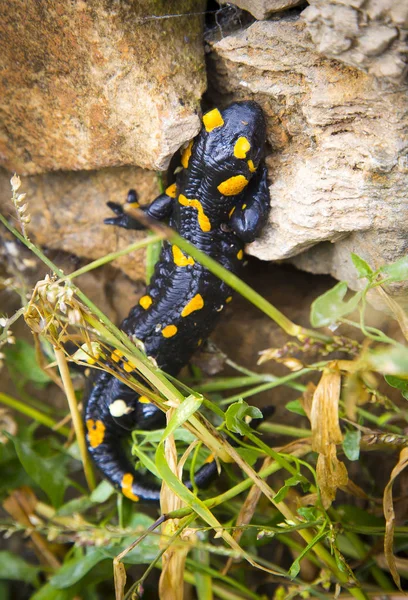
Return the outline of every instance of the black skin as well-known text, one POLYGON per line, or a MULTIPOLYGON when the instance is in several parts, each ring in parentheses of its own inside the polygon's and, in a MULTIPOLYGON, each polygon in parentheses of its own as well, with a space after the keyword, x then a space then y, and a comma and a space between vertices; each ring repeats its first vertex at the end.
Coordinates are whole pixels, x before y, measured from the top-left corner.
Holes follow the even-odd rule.
MULTIPOLYGON (((255 240, 267 220, 270 201, 264 157, 266 134, 265 123, 261 108, 254 102, 234 103, 221 112, 221 124, 208 132, 204 126, 194 141, 188 163, 177 175, 176 184, 177 192, 169 188, 149 205, 142 208, 146 215, 159 221, 165 220, 183 237, 231 271, 238 274, 241 270, 244 244, 255 240), (217 189, 222 182, 238 175, 248 181, 240 192, 225 195, 217 189), (248 141, 249 149, 244 147, 244 156, 236 157, 234 151, 237 140, 243 137, 248 141), (186 205, 184 198, 200 202, 186 205)), ((152 300, 147 308, 139 304, 133 307, 121 327, 129 336, 142 340, 147 355, 153 357, 164 372, 175 376, 210 334, 224 310, 232 291, 227 285, 190 257, 185 256, 185 261, 193 264, 176 265, 173 247, 166 241, 153 276, 145 294, 152 300), (195 311, 182 317, 183 308, 199 295, 203 302, 194 304, 195 311), (165 332, 172 332, 177 328, 175 335, 165 336, 165 332)), ((133 429, 151 429, 164 426, 164 414, 152 404, 140 402, 138 394, 107 372, 99 372, 87 401, 85 411, 85 420, 88 426, 87 442, 89 451, 97 466, 112 484, 123 491, 123 476, 132 477, 131 494, 144 501, 159 500, 160 491, 157 481, 147 476, 138 475, 119 441, 133 429), (89 432, 98 420, 105 428, 102 442, 92 447, 89 432), (112 416, 110 408, 117 399, 125 401, 128 413, 121 416, 112 416)), ((143 229, 142 225, 127 214, 120 204, 108 203, 116 216, 105 220, 105 223, 129 229, 143 229)), ((214 461, 203 466, 195 475, 197 486, 203 486, 216 474, 216 465, 214 461)), ((133 203, 137 201, 136 193, 131 189, 126 202, 133 203)))

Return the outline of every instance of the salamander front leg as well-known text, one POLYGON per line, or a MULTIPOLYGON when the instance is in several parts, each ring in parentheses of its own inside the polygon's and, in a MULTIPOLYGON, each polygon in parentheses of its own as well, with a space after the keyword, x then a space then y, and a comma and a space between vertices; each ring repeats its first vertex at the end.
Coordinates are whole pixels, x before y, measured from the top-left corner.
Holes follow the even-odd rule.
POLYGON ((249 243, 255 240, 266 223, 270 208, 270 197, 267 176, 267 171, 265 163, 261 163, 258 168, 258 172, 251 180, 245 195, 245 199, 242 204, 237 206, 230 220, 229 225, 236 235, 246 243, 249 243))
POLYGON ((133 208, 140 208, 147 216, 159 221, 169 218, 172 212, 175 195, 175 186, 174 193, 171 185, 164 193, 160 195, 147 206, 140 207, 135 190, 130 190, 127 197, 126 204, 122 205, 114 202, 108 202, 107 205, 117 216, 108 218, 104 220, 105 224, 113 225, 132 230, 142 230, 146 227, 126 212, 126 206, 133 208))

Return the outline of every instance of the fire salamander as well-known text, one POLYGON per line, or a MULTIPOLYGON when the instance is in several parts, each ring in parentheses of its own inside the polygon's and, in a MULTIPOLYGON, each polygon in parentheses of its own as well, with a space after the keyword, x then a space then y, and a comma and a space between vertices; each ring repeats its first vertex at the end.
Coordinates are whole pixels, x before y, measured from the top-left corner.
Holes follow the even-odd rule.
MULTIPOLYGON (((176 181, 143 210, 148 216, 158 220, 166 220, 180 235, 234 273, 239 273, 243 263, 245 243, 252 242, 259 234, 267 219, 270 200, 264 160, 266 129, 262 110, 254 101, 233 103, 224 110, 213 109, 203 116, 203 127, 199 135, 183 150, 176 181)), ((151 282, 145 293, 123 322, 121 328, 130 336, 142 341, 147 355, 154 358, 160 368, 168 374, 176 375, 211 332, 232 296, 230 288, 175 245, 165 242, 151 282)), ((105 477, 127 497, 134 501, 158 500, 160 493, 158 483, 148 475, 138 476, 121 444, 121 439, 133 429, 150 429, 164 426, 164 414, 145 396, 141 396, 110 374, 99 371, 87 401, 85 411, 88 449, 98 467, 105 477)), ((141 225, 127 214, 119 204, 109 203, 116 216, 105 220, 106 223, 130 229, 142 229, 141 225)), ((195 475, 196 485, 204 485, 216 472, 215 460, 203 465, 195 475)), ((136 193, 131 189, 126 200, 132 204, 137 203, 136 193)), ((111 354, 112 361, 121 362, 121 355, 116 350, 111 354)), ((123 362, 124 369, 132 372, 132 365, 123 362)))

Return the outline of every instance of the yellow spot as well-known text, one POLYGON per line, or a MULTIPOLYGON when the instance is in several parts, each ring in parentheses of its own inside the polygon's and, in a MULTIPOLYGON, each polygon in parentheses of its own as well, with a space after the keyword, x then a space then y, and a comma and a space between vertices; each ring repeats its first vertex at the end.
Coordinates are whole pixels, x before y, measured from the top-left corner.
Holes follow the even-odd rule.
POLYGON ((126 204, 126 208, 139 208, 139 202, 135 201, 135 202, 128 203, 126 204))
POLYGON ((248 160, 247 162, 250 172, 252 172, 252 173, 256 171, 256 167, 255 167, 253 162, 252 160, 248 160))
POLYGON ((237 258, 240 260, 242 260, 244 255, 244 253, 242 249, 237 253, 237 258))
POLYGON ((117 349, 115 349, 114 352, 111 353, 111 358, 114 362, 118 363, 121 359, 123 357, 123 353, 117 349))
POLYGON ((151 401, 147 396, 143 395, 139 397, 139 402, 142 403, 147 404, 151 403, 151 401))
POLYGON ((234 206, 229 213, 229 218, 231 218, 236 208, 236 206, 234 206))
POLYGON ((179 194, 179 203, 183 206, 190 206, 197 209, 198 213, 198 222, 202 231, 207 232, 211 230, 211 225, 209 219, 205 214, 202 206, 200 201, 196 199, 187 199, 183 194, 179 194))
POLYGON ((161 332, 164 337, 167 338, 173 337, 177 332, 177 327, 174 325, 168 325, 161 332))
POLYGON ((204 301, 201 295, 200 294, 196 294, 188 303, 183 309, 181 313, 182 318, 187 316, 193 312, 202 309, 204 306, 204 301))
POLYGON ((146 311, 151 305, 152 303, 152 298, 148 295, 145 295, 140 298, 139 303, 146 311))
POLYGON ((188 168, 189 160, 191 156, 192 152, 192 148, 194 140, 191 140, 188 145, 183 151, 181 157, 181 162, 182 166, 186 169, 188 168))
POLYGON ((189 256, 185 256, 178 246, 174 245, 172 247, 173 259, 175 264, 180 267, 184 267, 189 265, 193 265, 196 263, 195 262, 193 258, 189 256))
POLYGON ((237 175, 230 178, 221 183, 217 188, 222 195, 228 196, 232 196, 240 193, 246 186, 249 182, 245 176, 241 175, 237 175))
POLYGON ((247 208, 247 204, 243 204, 242 206, 242 210, 245 210, 247 208))
POLYGON ((203 117, 203 123, 207 132, 210 132, 215 129, 224 125, 224 121, 220 112, 218 109, 214 109, 207 113, 203 117))
POLYGON ((177 187, 176 183, 173 183, 173 184, 166 188, 165 193, 172 198, 176 198, 177 194, 177 187))
POLYGON ((123 476, 121 484, 122 489, 122 493, 128 498, 136 502, 139 501, 139 497, 133 493, 132 489, 133 481, 133 476, 131 473, 127 473, 123 475, 123 476))
POLYGON ((237 158, 242 159, 246 158, 246 153, 250 150, 251 146, 247 138, 243 137, 239 137, 237 141, 234 146, 234 156, 237 158))
POLYGON ((205 459, 204 463, 212 463, 215 459, 214 454, 212 453, 205 459))
POLYGON ((127 372, 129 373, 136 369, 136 364, 135 366, 132 362, 128 361, 123 364, 123 369, 127 372))
POLYGON ((94 421, 93 419, 87 419, 86 424, 88 431, 88 437, 91 448, 97 448, 103 442, 106 428, 103 422, 99 420, 94 421))
POLYGON ((226 298, 226 303, 230 303, 232 300, 233 299, 232 296, 230 296, 226 298))
POLYGON ((202 344, 202 340, 201 337, 198 341, 197 346, 200 346, 202 344))

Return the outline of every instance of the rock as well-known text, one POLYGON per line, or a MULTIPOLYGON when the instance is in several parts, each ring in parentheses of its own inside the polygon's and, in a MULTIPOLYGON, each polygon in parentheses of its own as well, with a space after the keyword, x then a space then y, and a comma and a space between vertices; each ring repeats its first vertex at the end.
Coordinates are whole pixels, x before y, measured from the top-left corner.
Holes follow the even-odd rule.
POLYGON ((57 170, 90 170, 113 166, 134 165, 161 170, 166 169, 173 153, 198 132, 201 123, 197 114, 200 99, 206 85, 202 36, 204 1, 185 0, 162 3, 146 0, 142 3, 102 3, 97 0, 70 2, 52 0, 45 6, 39 2, 28 3, 17 0, 1 4, 0 16, 0 165, 19 174, 33 174, 57 170))
POLYGON ((212 45, 210 61, 212 91, 232 99, 255 99, 261 104, 267 116, 269 139, 272 149, 267 161, 270 173, 272 206, 269 224, 265 229, 262 237, 247 248, 248 252, 264 260, 290 259, 301 268, 347 280, 354 287, 361 286, 349 256, 352 250, 376 267, 405 255, 408 249, 408 206, 407 201, 408 171, 407 142, 408 112, 407 87, 394 88, 361 71, 348 67, 337 61, 324 58, 317 53, 301 20, 288 17, 279 21, 256 22, 247 29, 230 35, 212 45))
POLYGON ((241 9, 247 11, 257 19, 260 20, 268 19, 272 14, 289 9, 300 4, 304 3, 304 0, 235 0, 231 2, 228 0, 221 0, 219 4, 231 4, 235 5, 241 9))
POLYGON ((375 76, 399 83, 403 83, 407 76, 408 28, 408 3, 404 0, 341 0, 309 0, 310 6, 303 11, 302 15, 318 51, 328 57, 334 57, 349 65, 362 69, 375 76))
MULTIPOLYGON (((27 193, 28 212, 32 218, 28 228, 29 236, 36 244, 91 260, 103 257, 110 252, 117 251, 146 236, 146 232, 129 231, 103 224, 103 219, 113 214, 105 204, 109 201, 124 203, 129 188, 136 188, 141 204, 148 203, 158 195, 159 189, 155 173, 134 167, 124 167, 99 170, 67 173, 63 172, 24 177, 19 192, 27 193)), ((143 249, 115 260, 113 265, 120 268, 133 280, 145 280, 145 254, 143 249)), ((15 220, 15 210, 10 200, 11 194, 9 181, 11 174, 0 169, 0 210, 5 216, 15 220)))

